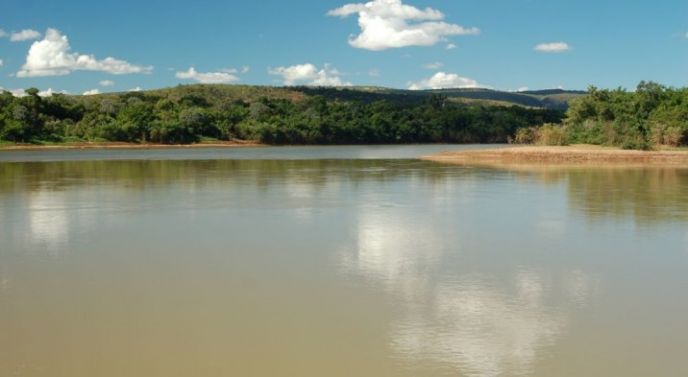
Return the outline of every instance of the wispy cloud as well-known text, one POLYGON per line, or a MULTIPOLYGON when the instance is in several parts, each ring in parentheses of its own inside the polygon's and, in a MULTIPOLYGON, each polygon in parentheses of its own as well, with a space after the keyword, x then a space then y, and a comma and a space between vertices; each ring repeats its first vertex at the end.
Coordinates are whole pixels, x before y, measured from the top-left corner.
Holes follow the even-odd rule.
POLYGON ((562 42, 551 42, 549 43, 542 43, 535 46, 534 49, 536 51, 546 53, 562 53, 571 50, 571 48, 568 43, 562 42))
POLYGON ((41 37, 41 33, 37 31, 30 29, 25 29, 18 32, 12 32, 10 36, 10 41, 15 42, 25 41, 30 40, 37 39, 41 37))
POLYGON ((413 46, 431 46, 445 40, 450 36, 480 34, 480 29, 473 27, 468 28, 454 24, 443 22, 444 14, 438 10, 430 8, 421 9, 408 5, 403 4, 401 0, 375 0, 365 3, 353 3, 331 10, 326 14, 343 18, 357 14, 360 34, 349 39, 349 43, 352 47, 377 51, 392 48, 397 48, 413 46))
POLYGON ((425 65, 424 63, 423 68, 427 69, 434 70, 438 69, 444 66, 444 64, 440 62, 434 62, 426 64, 425 65))

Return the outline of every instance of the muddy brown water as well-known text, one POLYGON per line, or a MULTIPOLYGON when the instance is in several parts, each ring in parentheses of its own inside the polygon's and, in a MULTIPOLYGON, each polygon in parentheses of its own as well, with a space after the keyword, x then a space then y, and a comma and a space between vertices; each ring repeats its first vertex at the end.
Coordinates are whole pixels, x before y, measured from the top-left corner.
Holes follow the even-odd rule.
POLYGON ((0 376, 104 377, 244 376, 688 376, 688 169, 556 169, 525 171, 442 165, 413 158, 457 146, 409 146, 405 147, 264 148, 208 151, 185 150, 145 151, 60 151, 0 154, 0 248, 0 376))

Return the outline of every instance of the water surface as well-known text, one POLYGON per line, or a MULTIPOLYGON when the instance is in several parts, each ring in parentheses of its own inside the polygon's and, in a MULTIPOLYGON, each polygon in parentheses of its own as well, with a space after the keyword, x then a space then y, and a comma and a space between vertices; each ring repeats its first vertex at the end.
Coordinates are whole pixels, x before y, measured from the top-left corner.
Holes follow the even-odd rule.
MULTIPOLYGON (((246 160, 287 159, 392 159, 415 158, 426 155, 430 155, 449 150, 486 148, 482 145, 422 144, 416 145, 365 145, 343 146, 293 146, 271 147, 256 146, 246 147, 161 148, 123 148, 68 150, 61 149, 25 150, 0 150, 0 162, 57 161, 102 160, 205 160, 236 159, 246 160)), ((494 148, 506 147, 498 144, 490 146, 494 148)))
POLYGON ((213 158, 204 150, 165 151, 166 156, 139 160, 111 158, 110 151, 89 151, 92 161, 79 161, 82 151, 52 151, 42 163, 38 153, 25 162, 0 162, 0 375, 68 377, 117 376, 688 376, 688 186, 687 169, 595 169, 520 171, 449 166, 410 159, 429 152, 420 145, 394 151, 343 146, 333 151, 303 147, 261 151, 238 149, 228 158, 213 158))

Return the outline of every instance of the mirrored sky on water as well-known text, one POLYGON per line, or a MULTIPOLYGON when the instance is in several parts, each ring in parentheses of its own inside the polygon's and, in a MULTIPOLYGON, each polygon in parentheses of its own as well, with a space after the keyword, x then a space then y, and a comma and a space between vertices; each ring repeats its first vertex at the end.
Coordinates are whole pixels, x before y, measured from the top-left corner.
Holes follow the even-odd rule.
POLYGON ((0 372, 29 376, 117 376, 143 373, 151 376, 202 375, 420 375, 475 376, 680 375, 687 371, 682 354, 688 346, 686 285, 688 261, 688 171, 674 169, 517 171, 448 166, 413 160, 284 160, 90 161, 0 163, 0 315, 0 372))

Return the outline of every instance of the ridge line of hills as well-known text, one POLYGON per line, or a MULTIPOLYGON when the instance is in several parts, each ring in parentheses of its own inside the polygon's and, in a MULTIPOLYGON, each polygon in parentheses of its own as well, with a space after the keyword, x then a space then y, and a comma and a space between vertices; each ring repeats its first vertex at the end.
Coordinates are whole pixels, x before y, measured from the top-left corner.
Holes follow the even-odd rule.
MULTIPOLYGON (((239 100, 251 100, 263 97, 297 100, 305 96, 321 96, 333 100, 371 102, 385 100, 399 104, 414 104, 425 101, 431 96, 436 95, 444 96, 448 101, 468 105, 509 106, 517 106, 557 110, 567 110, 570 100, 588 94, 584 91, 556 89, 533 90, 514 92, 482 88, 435 89, 417 90, 398 89, 370 86, 334 87, 288 86, 235 85, 231 84, 181 84, 174 87, 146 90, 141 92, 148 94, 168 96, 188 94, 189 92, 239 100)), ((124 94, 126 92, 112 92, 93 95, 95 97, 124 94)))

